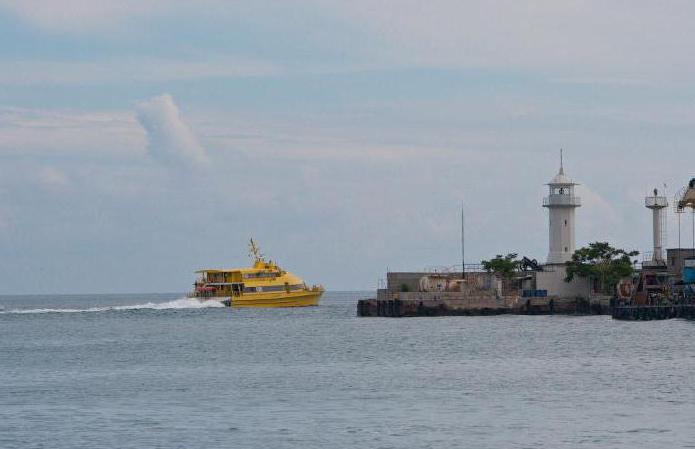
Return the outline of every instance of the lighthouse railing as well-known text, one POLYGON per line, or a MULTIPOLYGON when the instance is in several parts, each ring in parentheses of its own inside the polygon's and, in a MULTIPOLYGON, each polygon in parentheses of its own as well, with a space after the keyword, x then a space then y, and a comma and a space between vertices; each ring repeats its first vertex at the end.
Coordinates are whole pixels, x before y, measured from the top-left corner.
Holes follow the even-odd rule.
POLYGON ((664 208, 668 207, 668 202, 666 197, 660 196, 650 196, 645 198, 645 207, 650 208, 664 208))

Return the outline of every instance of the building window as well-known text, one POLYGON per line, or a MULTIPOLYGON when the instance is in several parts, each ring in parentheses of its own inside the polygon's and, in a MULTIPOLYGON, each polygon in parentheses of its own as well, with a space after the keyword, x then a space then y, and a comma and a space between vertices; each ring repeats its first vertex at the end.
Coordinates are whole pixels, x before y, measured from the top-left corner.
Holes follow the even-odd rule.
POLYGON ((565 247, 564 250, 566 252, 568 252, 568 247, 565 247))
POLYGON ((567 220, 564 220, 564 225, 567 226, 567 220))

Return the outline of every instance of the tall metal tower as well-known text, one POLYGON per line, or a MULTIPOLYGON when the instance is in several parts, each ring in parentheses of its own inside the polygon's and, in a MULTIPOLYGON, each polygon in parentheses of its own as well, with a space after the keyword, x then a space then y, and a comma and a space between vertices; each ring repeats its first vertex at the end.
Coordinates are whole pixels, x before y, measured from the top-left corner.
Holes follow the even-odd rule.
POLYGON ((543 204, 549 211, 549 252, 547 260, 547 264, 563 264, 571 259, 576 247, 575 236, 575 209, 581 206, 581 199, 574 194, 574 188, 577 184, 567 177, 564 172, 563 158, 561 149, 560 171, 548 184, 549 188, 549 195, 544 198, 543 204))
POLYGON ((645 262, 650 265, 665 266, 665 260, 663 252, 663 246, 665 242, 666 223, 665 222, 665 210, 668 206, 668 202, 666 196, 660 196, 658 190, 654 188, 653 195, 645 197, 645 207, 652 210, 653 216, 653 251, 651 261, 645 262))
POLYGON ((690 209, 692 213, 692 249, 695 254, 695 178, 692 178, 686 186, 681 189, 674 199, 674 207, 678 217, 678 230, 679 250, 682 249, 681 240, 681 215, 688 209, 690 209))

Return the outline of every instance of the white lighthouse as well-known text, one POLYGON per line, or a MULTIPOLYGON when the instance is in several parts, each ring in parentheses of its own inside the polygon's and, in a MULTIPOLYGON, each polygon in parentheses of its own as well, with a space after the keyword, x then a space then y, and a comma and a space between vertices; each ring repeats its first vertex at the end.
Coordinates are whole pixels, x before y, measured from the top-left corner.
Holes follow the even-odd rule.
POLYGON ((546 264, 563 264, 570 260, 575 251, 575 209, 581 206, 581 199, 575 195, 574 188, 577 184, 565 176, 561 152, 561 161, 559 173, 548 183, 549 189, 549 195, 544 199, 543 204, 549 211, 549 252, 546 264))
POLYGON ((653 196, 647 196, 645 199, 645 207, 652 210, 653 217, 653 251, 651 260, 644 263, 645 266, 656 267, 658 266, 665 267, 666 264, 664 260, 663 249, 663 245, 665 240, 665 210, 668 206, 668 202, 665 196, 660 196, 658 190, 654 189, 653 196))

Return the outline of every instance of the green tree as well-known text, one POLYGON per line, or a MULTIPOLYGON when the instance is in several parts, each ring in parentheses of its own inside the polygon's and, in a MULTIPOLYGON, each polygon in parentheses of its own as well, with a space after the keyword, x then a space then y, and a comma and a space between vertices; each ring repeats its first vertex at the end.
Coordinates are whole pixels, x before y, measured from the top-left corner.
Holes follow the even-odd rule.
POLYGON ((606 242, 594 242, 585 247, 576 250, 572 257, 572 260, 566 263, 566 275, 565 282, 571 282, 577 276, 583 278, 591 278, 599 280, 601 291, 606 294, 613 294, 616 285, 621 278, 631 276, 634 271, 631 257, 638 255, 639 251, 634 251, 628 252, 622 249, 616 249, 606 242))
POLYGON ((520 261, 517 259, 518 253, 510 253, 505 256, 499 255, 490 260, 484 260, 481 262, 484 269, 489 273, 494 273, 505 278, 511 278, 520 267, 520 261))

